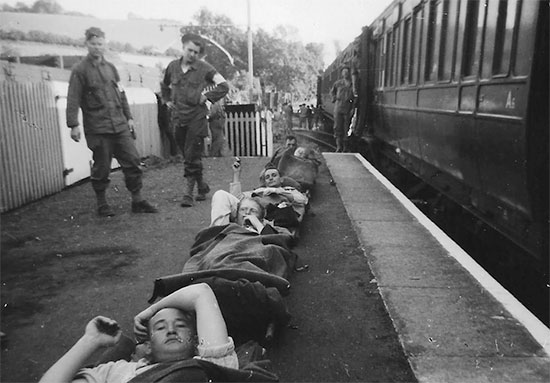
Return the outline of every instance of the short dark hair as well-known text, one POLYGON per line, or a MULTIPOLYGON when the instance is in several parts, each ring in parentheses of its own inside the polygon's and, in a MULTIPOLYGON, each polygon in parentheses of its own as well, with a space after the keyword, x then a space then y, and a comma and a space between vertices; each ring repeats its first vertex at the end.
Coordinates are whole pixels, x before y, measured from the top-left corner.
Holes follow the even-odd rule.
POLYGON ((261 171, 259 179, 260 181, 260 185, 263 187, 265 187, 265 174, 267 170, 271 170, 272 169, 277 170, 277 171, 280 177, 281 175, 281 174, 279 170, 275 165, 270 162, 264 167, 265 168, 261 171))
POLYGON ((185 43, 191 42, 196 45, 199 46, 199 54, 203 54, 205 50, 205 45, 206 45, 203 37, 197 34, 189 33, 182 35, 181 40, 182 44, 187 44, 185 43))
POLYGON ((285 139, 286 140, 297 140, 295 136, 293 135, 287 135, 285 139))
POLYGON ((87 41, 95 37, 105 38, 105 34, 100 28, 96 27, 89 27, 85 32, 86 41, 87 41))

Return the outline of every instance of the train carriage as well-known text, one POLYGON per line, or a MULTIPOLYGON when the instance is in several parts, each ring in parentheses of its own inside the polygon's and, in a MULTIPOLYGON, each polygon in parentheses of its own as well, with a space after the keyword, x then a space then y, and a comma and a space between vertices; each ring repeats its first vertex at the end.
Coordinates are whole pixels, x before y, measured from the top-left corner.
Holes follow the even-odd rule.
MULTIPOLYGON (((515 0, 399 0, 394 2, 353 42, 360 49, 359 80, 361 90, 358 104, 360 131, 374 137, 380 158, 387 159, 412 173, 456 202, 483 222, 504 235, 548 266, 548 7, 547 1, 515 0)), ((326 91, 334 80, 325 74, 320 89, 326 91)), ((334 62, 340 66, 345 57, 341 56, 334 62)))

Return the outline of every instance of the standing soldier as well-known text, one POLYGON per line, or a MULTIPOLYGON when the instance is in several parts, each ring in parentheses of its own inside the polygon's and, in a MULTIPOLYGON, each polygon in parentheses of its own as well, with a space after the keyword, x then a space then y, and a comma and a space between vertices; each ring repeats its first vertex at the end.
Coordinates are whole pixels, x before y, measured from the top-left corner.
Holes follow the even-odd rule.
POLYGON ((172 112, 172 119, 175 130, 175 138, 184 156, 184 177, 186 181, 186 188, 181 205, 183 207, 193 207, 193 196, 195 184, 199 192, 195 200, 205 200, 207 194, 210 190, 209 186, 204 180, 203 175, 202 156, 204 149, 204 139, 208 134, 207 116, 210 105, 223 98, 228 92, 229 88, 223 76, 217 72, 215 68, 198 57, 204 53, 205 47, 204 41, 198 34, 187 34, 182 37, 183 51, 182 57, 171 62, 168 66, 161 84, 162 97, 172 112), (212 90, 205 91, 206 86, 214 86, 212 90))
POLYGON ((332 101, 335 103, 334 108, 334 136, 336 140, 337 147, 336 152, 342 152, 344 149, 344 140, 351 121, 351 113, 354 107, 355 97, 349 66, 344 66, 341 70, 341 78, 335 82, 331 90, 332 101))
POLYGON ((286 135, 290 135, 292 134, 293 126, 293 121, 292 123, 293 115, 293 109, 291 104, 287 102, 283 104, 283 110, 286 126, 285 124, 286 129, 285 133, 286 135))
POLYGON ((98 214, 103 217, 113 216, 114 212, 106 201, 106 191, 109 181, 112 158, 116 158, 121 166, 124 174, 126 186, 132 197, 132 213, 156 213, 158 210, 141 197, 142 181, 142 171, 140 167, 140 159, 134 142, 135 138, 134 124, 124 89, 121 85, 119 75, 114 65, 104 59, 105 35, 99 28, 91 27, 85 33, 88 55, 72 69, 69 85, 66 114, 67 124, 71 129, 71 138, 78 142, 81 136, 77 111, 82 110, 84 132, 88 146, 93 153, 93 165, 91 171, 91 184, 96 194, 98 214))

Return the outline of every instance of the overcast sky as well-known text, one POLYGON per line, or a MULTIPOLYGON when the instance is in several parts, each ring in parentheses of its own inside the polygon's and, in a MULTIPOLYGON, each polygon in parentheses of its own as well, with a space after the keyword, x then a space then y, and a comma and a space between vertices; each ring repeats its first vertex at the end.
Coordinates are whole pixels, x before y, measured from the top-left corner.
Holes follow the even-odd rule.
MULTIPOLYGON (((392 0, 250 0, 252 30, 261 28, 271 33, 277 25, 293 25, 299 32, 298 39, 305 43, 316 42, 325 44, 325 62, 334 58, 335 41, 343 48, 361 33, 362 26, 368 25, 390 4, 392 0)), ((166 18, 188 23, 201 7, 205 7, 215 13, 227 15, 235 24, 245 30, 247 26, 247 0, 59 0, 55 0, 67 11, 75 11, 107 19, 126 19, 130 12, 144 18, 166 18)), ((0 2, 12 5, 21 2, 31 5, 35 0, 0 0, 0 2)))

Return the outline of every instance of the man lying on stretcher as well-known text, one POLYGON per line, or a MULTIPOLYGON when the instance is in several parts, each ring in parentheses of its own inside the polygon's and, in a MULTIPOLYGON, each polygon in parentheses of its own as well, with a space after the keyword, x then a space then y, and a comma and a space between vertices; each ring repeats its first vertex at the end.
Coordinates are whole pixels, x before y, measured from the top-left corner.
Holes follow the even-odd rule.
POLYGON ((291 180, 284 180, 280 177, 278 169, 267 165, 260 177, 261 186, 251 191, 242 192, 240 178, 241 166, 238 157, 233 164, 233 181, 230 185, 230 191, 219 190, 215 192, 212 198, 211 219, 211 226, 226 225, 232 221, 259 233, 268 225, 280 233, 291 234, 303 220, 308 198, 295 187, 290 185, 300 186, 291 180))
MULTIPOLYGON (((140 312, 134 319, 134 333, 137 340, 144 341, 144 356, 138 360, 131 360, 132 355, 122 355, 119 351, 129 351, 122 341, 131 343, 130 338, 124 337, 116 321, 99 315, 89 322, 83 335, 68 352, 51 367, 41 378, 40 383, 86 382, 107 383, 169 382, 224 381, 278 381, 277 376, 257 365, 252 357, 238 357, 233 340, 228 334, 226 325, 215 295, 209 285, 201 282, 177 290, 140 312), (84 367, 86 362, 95 352, 104 347, 110 347, 100 363, 92 367, 84 367), (118 348, 119 353, 109 353, 118 348), (115 354, 120 358, 113 358, 115 354)), ((254 349, 249 346, 246 350, 250 352, 254 349)))

